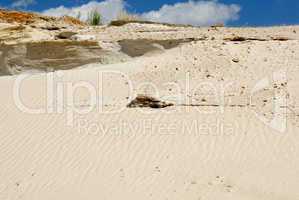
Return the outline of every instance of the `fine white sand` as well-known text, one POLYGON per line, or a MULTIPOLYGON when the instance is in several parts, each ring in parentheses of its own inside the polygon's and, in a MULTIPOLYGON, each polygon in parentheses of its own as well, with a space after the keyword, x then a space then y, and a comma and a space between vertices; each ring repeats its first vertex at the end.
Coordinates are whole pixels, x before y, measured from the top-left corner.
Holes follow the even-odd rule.
POLYGON ((234 200, 292 200, 299 199, 299 106, 299 41, 299 27, 241 28, 220 28, 216 30, 205 28, 176 28, 157 25, 129 25, 121 27, 108 27, 88 30, 79 34, 94 35, 106 49, 116 50, 114 42, 121 39, 172 39, 208 36, 205 40, 188 42, 171 49, 161 49, 140 57, 130 58, 114 64, 91 64, 75 69, 44 74, 28 74, 0 77, 1 95, 0 104, 0 200, 44 200, 143 199, 234 200), (153 96, 161 100, 174 103, 174 106, 163 109, 137 108, 126 108, 126 105, 138 94, 153 96), (233 34, 248 37, 268 38, 268 41, 252 41, 238 42, 224 41, 225 37, 233 37, 233 34), (279 41, 270 39, 279 36, 289 37, 289 41, 279 41))

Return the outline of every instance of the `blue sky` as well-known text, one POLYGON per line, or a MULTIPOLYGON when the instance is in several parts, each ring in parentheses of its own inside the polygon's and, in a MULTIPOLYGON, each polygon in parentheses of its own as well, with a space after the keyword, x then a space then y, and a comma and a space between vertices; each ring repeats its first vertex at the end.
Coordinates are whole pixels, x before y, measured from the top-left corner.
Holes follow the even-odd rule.
MULTIPOLYGON (((228 4, 237 4, 241 6, 240 16, 239 20, 229 24, 240 26, 248 24, 248 25, 255 26, 273 25, 278 24, 278 25, 287 24, 299 24, 299 0, 221 0, 217 2, 228 4)), ((168 4, 172 4, 180 1, 176 0, 153 0, 151 4, 147 3, 143 3, 146 1, 130 1, 131 6, 137 10, 149 10, 156 9, 162 5, 166 3, 168 4)))
MULTIPOLYGON (((235 4, 239 6, 242 9, 236 13, 238 11, 226 11, 232 15, 238 14, 238 19, 234 16, 229 16, 232 17, 223 19, 227 25, 236 26, 261 26, 278 25, 299 24, 299 0, 218 0, 216 4, 221 4, 229 6, 235 4)), ((36 11, 40 12, 52 8, 56 8, 62 5, 67 8, 80 6, 89 3, 89 0, 41 0, 16 0, 14 1, 29 2, 34 1, 36 2, 26 7, 18 7, 21 9, 36 11)), ((188 2, 183 0, 153 0, 149 1, 139 0, 127 0, 126 3, 127 4, 126 9, 131 12, 140 13, 146 13, 154 10, 158 10, 165 4, 173 5, 180 2, 188 2)), ((0 0, 0 5, 4 7, 11 7, 13 0, 0 0)), ((204 16, 212 18, 219 14, 219 12, 215 12, 210 15, 204 16)), ((194 17, 199 16, 194 9, 194 17)), ((154 13, 151 13, 149 19, 152 19, 154 13)), ((189 22, 187 19, 181 23, 189 22)), ((214 22, 209 20, 206 24, 214 22)), ((204 21, 199 23, 199 25, 204 24, 204 21)), ((190 14, 187 8, 186 12, 190 14)), ((169 11, 163 11, 164 13, 169 11)))

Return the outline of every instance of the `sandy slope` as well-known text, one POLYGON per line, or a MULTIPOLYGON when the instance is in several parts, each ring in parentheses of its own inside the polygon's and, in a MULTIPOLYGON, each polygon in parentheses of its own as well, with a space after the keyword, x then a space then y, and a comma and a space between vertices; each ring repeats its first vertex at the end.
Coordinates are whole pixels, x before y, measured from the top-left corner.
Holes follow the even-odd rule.
POLYGON ((81 31, 81 35, 93 35, 108 49, 115 50, 115 42, 122 39, 172 39, 208 36, 203 40, 190 42, 167 50, 159 46, 160 50, 140 57, 128 59, 111 65, 93 64, 76 69, 45 74, 26 75, 19 91, 23 104, 30 108, 46 108, 46 113, 31 114, 21 109, 15 98, 15 87, 22 76, 5 76, 0 78, 2 94, 0 101, 0 199, 52 199, 155 199, 248 200, 299 199, 299 165, 298 106, 299 66, 298 27, 248 28, 223 28, 216 30, 205 28, 177 28, 154 25, 127 25, 122 27, 108 27, 81 31), (158 110, 143 108, 126 108, 127 103, 140 93, 155 96, 159 99, 174 103, 173 107, 158 110), (222 40, 234 34, 249 37, 266 38, 270 41, 256 41, 234 42, 222 40), (269 38, 278 36, 290 37, 289 41, 277 41, 269 38), (55 90, 45 85, 52 83, 52 76, 55 90), (90 109, 87 114, 78 114, 84 109, 90 109), (95 101, 90 101, 94 91, 95 101), (82 87, 74 90, 80 83, 82 87), (274 124, 269 123, 275 119, 274 124))

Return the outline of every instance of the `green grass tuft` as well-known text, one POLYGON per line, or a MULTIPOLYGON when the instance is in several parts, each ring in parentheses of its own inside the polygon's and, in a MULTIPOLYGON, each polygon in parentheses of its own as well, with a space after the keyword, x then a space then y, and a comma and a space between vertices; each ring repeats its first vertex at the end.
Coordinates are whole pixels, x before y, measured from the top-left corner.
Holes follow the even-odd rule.
POLYGON ((90 25, 97 26, 102 24, 102 18, 100 13, 96 10, 92 11, 89 13, 88 19, 88 22, 90 25))

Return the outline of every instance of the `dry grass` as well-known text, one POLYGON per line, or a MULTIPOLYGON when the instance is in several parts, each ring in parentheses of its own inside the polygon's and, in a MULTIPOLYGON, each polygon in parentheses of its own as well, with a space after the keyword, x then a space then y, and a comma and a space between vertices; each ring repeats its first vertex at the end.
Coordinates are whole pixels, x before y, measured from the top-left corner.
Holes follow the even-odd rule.
POLYGON ((120 13, 117 18, 118 21, 125 21, 129 22, 134 21, 139 21, 141 20, 139 16, 134 14, 129 13, 125 11, 124 11, 120 13))
POLYGON ((86 23, 81 21, 82 20, 72 17, 68 16, 64 16, 59 19, 63 20, 65 23, 73 25, 78 25, 82 26, 86 25, 86 23))
POLYGON ((147 21, 139 19, 140 20, 134 20, 130 21, 124 20, 117 20, 111 21, 109 25, 112 26, 121 26, 132 23, 146 24, 150 24, 163 25, 171 27, 196 27, 191 25, 177 24, 163 23, 159 22, 147 21))

